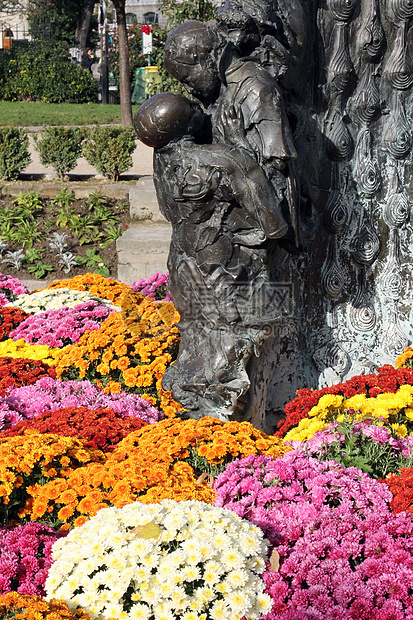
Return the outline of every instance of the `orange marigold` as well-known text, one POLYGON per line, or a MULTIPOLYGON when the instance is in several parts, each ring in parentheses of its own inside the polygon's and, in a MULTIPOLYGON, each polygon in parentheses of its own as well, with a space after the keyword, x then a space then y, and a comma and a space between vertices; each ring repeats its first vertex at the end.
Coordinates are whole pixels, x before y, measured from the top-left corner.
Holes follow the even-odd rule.
POLYGON ((51 488, 50 492, 56 500, 63 491, 62 484, 58 484, 53 478, 65 476, 67 471, 90 462, 101 462, 105 460, 105 454, 99 450, 84 447, 84 441, 73 437, 64 437, 51 434, 42 434, 32 431, 26 435, 0 438, 0 512, 4 513, 3 518, 5 522, 25 515, 24 506, 28 500, 32 489, 45 484, 46 480, 50 480, 51 488), (61 461, 62 457, 66 457, 65 462, 69 464, 69 469, 63 467, 61 461))
POLYGON ((158 502, 166 498, 177 500, 195 500, 213 503, 216 493, 204 482, 198 482, 192 467, 186 463, 178 462, 171 464, 164 462, 154 463, 141 461, 138 467, 136 462, 127 460, 121 462, 107 459, 106 463, 91 463, 75 470, 64 480, 65 490, 57 498, 54 489, 57 481, 48 482, 44 486, 36 485, 32 486, 29 491, 32 496, 25 506, 25 514, 33 520, 45 518, 57 528, 66 525, 78 527, 102 508, 112 506, 120 508, 137 500, 146 503, 158 502), (61 504, 66 498, 71 500, 69 507, 61 504), (74 502, 72 493, 76 496, 74 502))
POLYGON ((194 468, 195 475, 199 475, 204 472, 211 472, 215 474, 224 469, 226 464, 232 460, 254 454, 259 455, 264 454, 276 457, 281 456, 291 449, 278 438, 267 435, 263 432, 256 429, 248 422, 224 422, 216 418, 205 417, 200 420, 183 420, 179 418, 166 419, 154 425, 150 425, 130 434, 118 444, 109 459, 121 462, 128 459, 134 462, 170 463, 185 460, 194 468))

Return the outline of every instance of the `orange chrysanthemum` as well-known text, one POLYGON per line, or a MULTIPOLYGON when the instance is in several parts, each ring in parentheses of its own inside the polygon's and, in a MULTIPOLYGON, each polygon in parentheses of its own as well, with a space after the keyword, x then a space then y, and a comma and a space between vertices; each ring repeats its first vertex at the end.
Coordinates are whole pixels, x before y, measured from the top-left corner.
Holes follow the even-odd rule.
POLYGON ((125 297, 122 313, 113 313, 102 324, 99 330, 87 332, 76 343, 57 352, 57 376, 63 379, 88 379, 104 389, 105 393, 118 393, 122 390, 141 394, 143 398, 152 397, 155 405, 162 408, 167 416, 171 416, 183 408, 171 398, 171 394, 162 390, 161 381, 167 368, 176 357, 179 340, 178 330, 175 324, 179 317, 173 309, 173 320, 171 324, 171 307, 166 311, 162 302, 156 302, 137 293, 130 292, 125 297))
POLYGON ((125 293, 129 292, 133 292, 131 288, 125 284, 112 279, 107 278, 98 274, 87 273, 89 274, 75 276, 70 279, 57 280, 53 282, 43 290, 49 289, 68 288, 74 290, 87 291, 96 296, 104 299, 108 299, 116 305, 120 305, 125 293))
POLYGON ((23 595, 14 592, 10 592, 0 596, 0 617, 21 620, 91 620, 88 614, 82 608, 75 611, 71 611, 65 602, 56 599, 52 599, 48 601, 44 600, 37 596, 23 595))

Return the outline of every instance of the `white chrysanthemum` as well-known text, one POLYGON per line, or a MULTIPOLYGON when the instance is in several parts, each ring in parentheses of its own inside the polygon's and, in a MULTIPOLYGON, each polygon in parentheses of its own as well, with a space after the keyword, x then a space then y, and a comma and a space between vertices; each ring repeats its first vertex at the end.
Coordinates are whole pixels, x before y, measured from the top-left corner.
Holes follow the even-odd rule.
POLYGON ((225 549, 222 554, 221 560, 224 565, 228 570, 232 570, 240 568, 244 565, 245 561, 244 557, 241 553, 234 549, 225 549))
POLYGON ((148 620, 148 619, 152 613, 150 608, 146 605, 142 605, 138 602, 137 604, 133 606, 129 613, 129 616, 130 620, 148 620))
POLYGON ((226 580, 231 589, 241 588, 248 583, 249 576, 246 570, 240 569, 232 571, 227 575, 226 580))
POLYGON ((227 604, 223 601, 216 601, 213 605, 209 613, 212 620, 230 620, 232 616, 231 611, 227 604))
POLYGON ((50 310, 66 307, 72 308, 82 303, 93 300, 102 305, 112 308, 116 311, 120 311, 122 309, 108 300, 100 298, 86 291, 78 291, 65 288, 60 289, 49 289, 28 294, 19 295, 17 299, 8 305, 20 308, 25 311, 34 314, 50 310))
POLYGON ((272 607, 273 602, 270 596, 266 594, 262 593, 257 595, 254 602, 254 609, 255 613, 261 615, 269 613, 272 607))
POLYGON ((236 620, 244 615, 253 620, 262 614, 258 609, 267 608, 266 598, 257 598, 264 593, 264 585, 259 576, 264 570, 267 548, 261 530, 228 510, 195 501, 179 502, 164 500, 159 504, 147 505, 137 502, 121 509, 111 508, 103 509, 81 527, 74 530, 56 544, 53 554, 54 561, 46 582, 47 597, 57 597, 72 605, 80 605, 95 618, 105 620, 111 617, 120 620, 172 620, 176 617, 201 620, 226 620, 229 607, 231 620, 236 620))
POLYGON ((226 598, 227 605, 236 613, 240 613, 244 611, 242 610, 248 609, 251 605, 251 599, 247 594, 242 591, 238 590, 239 591, 229 592, 226 598))
POLYGON ((138 603, 138 604, 133 605, 129 613, 130 620, 148 620, 151 614, 151 610, 148 606, 144 605, 138 603))

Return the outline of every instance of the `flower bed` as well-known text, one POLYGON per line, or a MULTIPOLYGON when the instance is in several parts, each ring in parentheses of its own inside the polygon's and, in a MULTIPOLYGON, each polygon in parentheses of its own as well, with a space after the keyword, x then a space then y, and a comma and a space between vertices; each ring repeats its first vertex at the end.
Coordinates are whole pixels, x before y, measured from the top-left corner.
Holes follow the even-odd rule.
POLYGON ((27 373, 21 377, 20 382, 26 381, 26 385, 14 389, 7 386, 3 394, 4 398, 0 400, 0 419, 2 423, 0 429, 5 429, 21 420, 34 418, 45 412, 51 412, 63 407, 85 407, 89 409, 96 407, 110 408, 123 417, 130 416, 137 417, 148 423, 154 423, 164 418, 163 414, 146 400, 135 394, 122 391, 118 394, 106 394, 88 381, 67 381, 63 382, 55 378, 55 370, 39 362, 24 362, 20 360, 10 360, 11 364, 17 365, 18 361, 24 368, 29 364, 36 365, 33 371, 33 378, 27 373))
POLYGON ((117 309, 108 307, 94 300, 79 304, 72 308, 66 307, 39 313, 20 320, 18 326, 10 331, 10 338, 17 340, 22 338, 27 342, 33 344, 42 344, 54 348, 60 348, 77 342, 85 332, 98 330, 102 322, 117 309))
POLYGON ((4 340, 9 338, 10 332, 16 329, 24 320, 30 316, 29 314, 19 308, 15 308, 8 306, 0 308, 0 340, 4 340))
POLYGON ((393 496, 391 503, 391 508, 394 513, 397 513, 405 511, 413 514, 413 468, 409 467, 407 468, 401 468, 397 474, 390 475, 385 479, 383 481, 389 488, 393 496))
POLYGON ((7 619, 30 620, 91 620, 87 613, 80 609, 71 611, 66 603, 55 599, 48 601, 43 600, 37 596, 22 595, 15 592, 11 592, 0 597, 0 613, 2 618, 7 619))
POLYGON ((51 550, 55 541, 62 537, 62 533, 57 532, 44 524, 34 522, 23 525, 19 525, 12 529, 5 527, 0 527, 0 565, 2 569, 0 575, 0 594, 4 594, 14 589, 21 594, 45 596, 44 584, 52 563, 51 550))
MULTIPOLYGON (((0 596, 0 617, 33 620, 230 620, 240 617, 289 620, 410 620, 413 616, 413 478, 411 465, 413 438, 413 368, 385 366, 372 375, 360 376, 323 390, 300 390, 296 399, 286 406, 287 417, 274 437, 265 434, 246 422, 223 422, 215 418, 185 419, 175 415, 181 408, 161 386, 163 372, 174 360, 178 349, 177 312, 167 299, 166 276, 158 275, 130 286, 94 274, 59 281, 30 295, 14 281, 7 290, 11 302, 0 309, 0 349, 10 353, 0 361, 0 509, 1 513, 0 592, 15 591, 0 596), (44 593, 45 578, 47 592, 49 603, 35 596, 44 593), (38 360, 21 358, 31 352, 38 360), (54 367, 39 361, 44 356, 54 367)), ((406 351, 404 367, 410 362, 406 351)))
POLYGON ((114 446, 130 433, 143 427, 146 423, 138 417, 125 417, 108 408, 90 409, 84 407, 68 407, 44 412, 33 420, 19 422, 10 429, 3 432, 2 437, 20 436, 25 435, 28 430, 36 431, 42 434, 50 433, 68 437, 79 437, 86 441, 85 446, 97 448, 105 452, 113 450, 114 446))
POLYGON ((413 369, 403 368, 396 369, 388 365, 378 369, 378 374, 374 374, 354 377, 347 382, 318 390, 301 389, 297 391, 298 396, 285 407, 286 419, 279 423, 279 429, 277 435, 289 440, 307 440, 316 432, 322 429, 336 419, 340 421, 344 418, 344 413, 350 414, 359 413, 364 417, 384 418, 389 425, 396 425, 396 429, 405 435, 413 431, 413 369))
POLYGON ((28 512, 28 499, 34 488, 41 486, 51 479, 66 475, 73 469, 87 462, 100 462, 104 460, 104 454, 99 450, 91 448, 86 448, 83 441, 72 437, 61 437, 56 435, 34 433, 23 436, 0 438, 0 513, 3 523, 7 524, 28 512))
POLYGON ((88 379, 108 393, 119 393, 122 389, 140 394, 155 405, 160 406, 166 415, 172 415, 181 408, 161 387, 161 379, 167 367, 175 358, 177 353, 178 335, 177 328, 164 323, 158 309, 162 305, 152 301, 146 301, 144 297, 139 309, 141 313, 139 321, 126 322, 124 314, 118 313, 111 314, 102 324, 99 330, 85 333, 76 344, 66 347, 57 353, 57 376, 63 379, 88 379))
POLYGON ((323 461, 334 460, 347 467, 354 466, 376 478, 384 478, 391 473, 397 473, 399 469, 413 464, 413 435, 404 438, 395 436, 395 433, 383 425, 383 421, 374 419, 368 419, 360 421, 355 420, 353 416, 348 416, 344 421, 331 423, 324 430, 316 432, 307 442, 287 441, 293 448, 301 450, 308 456, 313 456, 323 461))
MULTIPOLYGON (((11 357, 0 357, 0 397, 6 396, 12 387, 25 386, 31 385, 43 377, 55 378, 56 374, 55 370, 45 362, 37 359, 15 359, 11 357)), ((3 419, 0 418, 1 423, 0 430, 3 423, 3 419)))

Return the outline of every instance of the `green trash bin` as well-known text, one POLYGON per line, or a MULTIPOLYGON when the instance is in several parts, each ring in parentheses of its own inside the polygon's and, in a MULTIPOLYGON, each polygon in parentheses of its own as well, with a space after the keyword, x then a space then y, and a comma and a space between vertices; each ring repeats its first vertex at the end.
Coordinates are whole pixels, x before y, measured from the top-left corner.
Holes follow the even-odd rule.
POLYGON ((146 86, 146 81, 144 75, 147 67, 139 67, 135 72, 135 82, 131 100, 133 104, 137 104, 139 105, 143 103, 147 99, 146 86))
POLYGON ((161 82, 161 78, 158 72, 158 67, 156 66, 139 67, 135 73, 135 80, 134 89, 132 95, 132 103, 140 105, 150 96, 151 85, 161 82))

